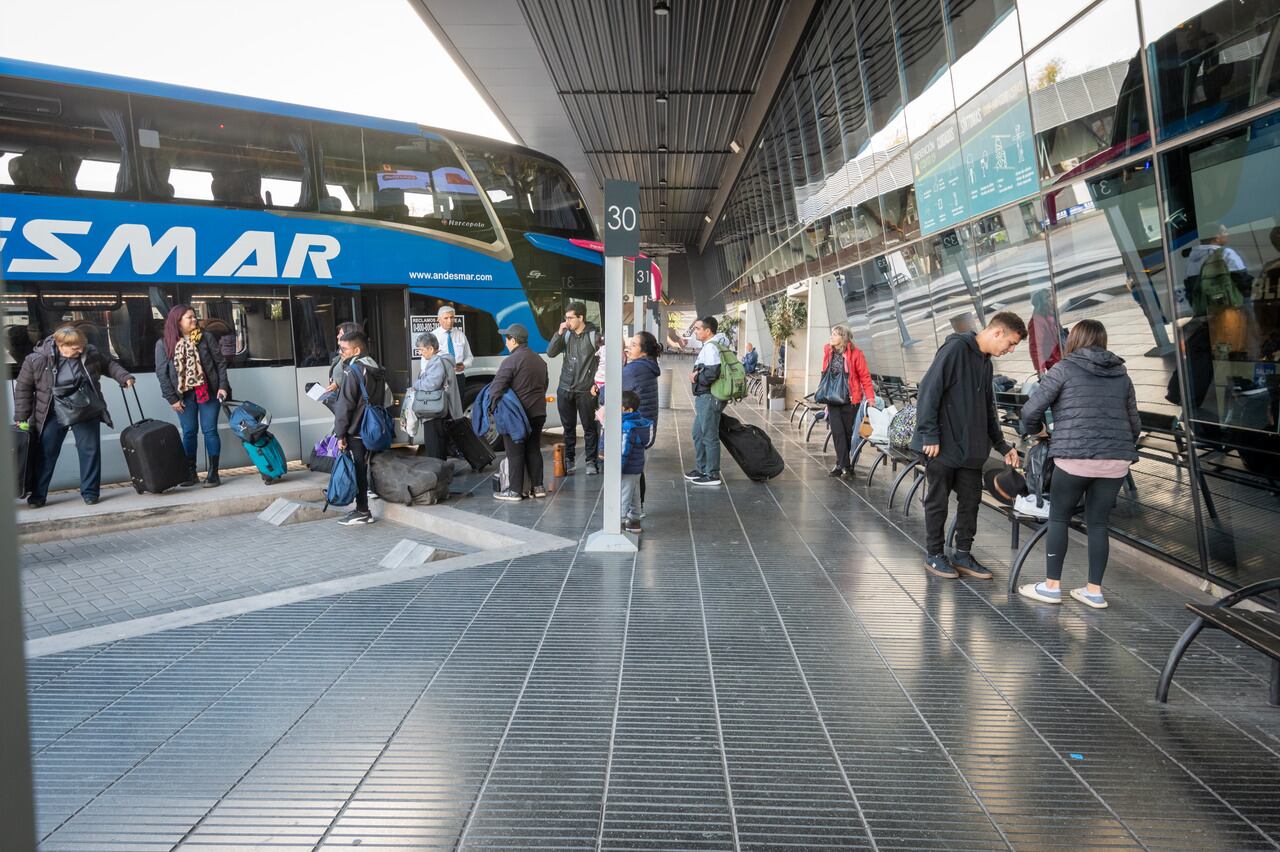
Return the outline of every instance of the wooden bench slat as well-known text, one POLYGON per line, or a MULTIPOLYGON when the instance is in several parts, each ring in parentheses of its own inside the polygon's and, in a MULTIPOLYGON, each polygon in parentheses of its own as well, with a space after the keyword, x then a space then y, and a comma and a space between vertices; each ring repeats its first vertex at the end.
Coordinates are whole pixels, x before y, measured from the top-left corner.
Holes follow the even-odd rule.
POLYGON ((1280 617, 1263 612, 1238 611, 1215 605, 1188 603, 1185 608, 1204 619, 1207 624, 1223 631, 1263 653, 1275 659, 1280 659, 1280 617))

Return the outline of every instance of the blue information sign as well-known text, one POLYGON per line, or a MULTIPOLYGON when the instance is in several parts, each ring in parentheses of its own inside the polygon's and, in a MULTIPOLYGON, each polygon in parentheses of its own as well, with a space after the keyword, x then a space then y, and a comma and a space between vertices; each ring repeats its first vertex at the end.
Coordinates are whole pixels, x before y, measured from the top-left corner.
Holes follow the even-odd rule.
POLYGON ((967 218, 969 197, 964 178, 964 165, 958 131, 954 119, 950 119, 924 136, 911 147, 914 184, 922 234, 926 235, 946 228, 967 218))
POLYGON ((984 213, 1034 193, 1039 189, 1029 107, 1023 71, 1019 65, 958 110, 965 174, 969 192, 969 216, 984 213))

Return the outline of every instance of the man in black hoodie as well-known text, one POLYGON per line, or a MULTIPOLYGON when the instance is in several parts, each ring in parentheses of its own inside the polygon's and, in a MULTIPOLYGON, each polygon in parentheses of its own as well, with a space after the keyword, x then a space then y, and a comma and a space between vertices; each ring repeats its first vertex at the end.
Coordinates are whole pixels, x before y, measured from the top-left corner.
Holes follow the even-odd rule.
POLYGON ((343 525, 366 525, 374 522, 368 503, 368 471, 369 453, 362 442, 360 433, 366 406, 366 393, 369 404, 379 404, 386 400, 386 373, 368 353, 369 339, 359 328, 342 336, 339 342, 340 357, 346 364, 334 404, 334 433, 341 449, 350 451, 355 465, 357 490, 356 508, 339 522, 343 525), (360 391, 362 380, 365 392, 360 391))
POLYGON ((991 579, 992 574, 970 554, 975 533, 982 486, 982 469, 994 446, 1011 466, 1018 462, 1017 450, 1004 439, 994 404, 992 357, 1007 355, 1027 336, 1024 322, 1012 312, 995 313, 983 331, 950 335, 940 348, 920 384, 915 432, 910 447, 926 456, 926 571, 951 580, 963 575, 976 579, 991 579), (954 551, 949 560, 945 553, 945 530, 950 492, 957 494, 957 520, 954 551))

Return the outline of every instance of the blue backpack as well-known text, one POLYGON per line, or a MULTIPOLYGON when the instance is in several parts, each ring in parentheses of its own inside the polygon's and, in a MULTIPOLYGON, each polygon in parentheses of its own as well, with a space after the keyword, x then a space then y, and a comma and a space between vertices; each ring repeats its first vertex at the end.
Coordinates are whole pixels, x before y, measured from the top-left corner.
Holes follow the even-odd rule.
POLYGON ((350 452, 340 452, 334 463, 329 484, 326 493, 324 512, 330 505, 339 506, 345 506, 356 502, 357 496, 356 472, 353 458, 350 452))
POLYGON ((351 369, 359 384, 364 404, 364 412, 360 425, 360 438, 366 449, 371 452, 380 452, 390 449, 395 433, 395 426, 389 414, 383 406, 373 404, 370 400, 364 380, 364 369, 351 369))

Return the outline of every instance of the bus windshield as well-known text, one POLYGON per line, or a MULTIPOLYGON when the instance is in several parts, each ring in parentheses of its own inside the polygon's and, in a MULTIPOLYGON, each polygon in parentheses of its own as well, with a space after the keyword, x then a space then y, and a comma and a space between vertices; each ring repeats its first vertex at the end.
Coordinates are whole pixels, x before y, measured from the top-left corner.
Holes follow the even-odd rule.
POLYGON ((570 177, 562 167, 551 161, 512 150, 485 150, 469 145, 462 148, 464 155, 487 195, 502 225, 508 229, 552 234, 558 236, 594 239, 595 235, 590 217, 570 177))

